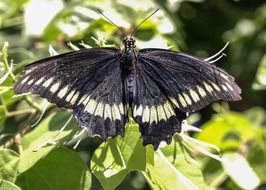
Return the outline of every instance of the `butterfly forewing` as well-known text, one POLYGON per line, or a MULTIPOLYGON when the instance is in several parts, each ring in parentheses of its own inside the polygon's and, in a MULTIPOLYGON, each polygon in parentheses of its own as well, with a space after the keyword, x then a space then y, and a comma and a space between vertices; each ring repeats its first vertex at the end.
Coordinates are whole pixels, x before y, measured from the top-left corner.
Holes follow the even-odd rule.
POLYGON ((125 112, 122 104, 123 94, 121 73, 120 66, 121 53, 119 49, 103 48, 95 48, 71 52, 44 59, 33 63, 27 66, 25 70, 25 74, 16 84, 14 89, 16 93, 21 93, 30 92, 34 94, 38 94, 60 107, 73 109, 76 118, 80 127, 86 127, 90 137, 97 135, 105 140, 110 136, 115 136, 123 133, 125 122, 125 112))
POLYGON ((211 102, 218 100, 224 100, 233 101, 241 99, 240 95, 241 91, 240 89, 234 81, 234 78, 221 69, 204 61, 182 53, 179 53, 167 50, 157 49, 144 49, 139 52, 138 58, 140 67, 149 75, 152 76, 152 79, 164 94, 170 101, 174 107, 184 112, 191 112, 196 111, 206 106, 211 102))

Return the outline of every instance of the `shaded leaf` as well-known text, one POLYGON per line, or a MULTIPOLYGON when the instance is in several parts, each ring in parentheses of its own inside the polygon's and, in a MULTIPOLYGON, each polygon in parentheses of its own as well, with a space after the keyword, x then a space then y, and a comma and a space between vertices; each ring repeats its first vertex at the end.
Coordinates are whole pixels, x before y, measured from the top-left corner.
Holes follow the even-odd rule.
POLYGON ((35 129, 23 137, 22 142, 23 151, 21 155, 21 161, 19 165, 19 172, 21 173, 25 171, 34 165, 37 161, 45 156, 52 150, 56 147, 55 144, 49 144, 48 142, 52 140, 56 136, 53 143, 57 142, 55 143, 61 144, 71 139, 71 138, 78 129, 73 119, 64 130, 65 131, 60 132, 60 135, 57 135, 69 118, 70 114, 66 112, 60 112, 58 113, 54 113, 45 118, 35 129))
POLYGON ((71 150, 64 148, 58 148, 49 153, 46 157, 38 161, 35 165, 25 172, 19 176, 16 182, 22 189, 33 190, 61 190, 59 189, 68 190, 79 190, 90 189, 91 183, 91 176, 85 163, 79 155, 79 154, 71 150))
POLYGON ((18 154, 12 150, 8 149, 3 149, 1 150, 0 151, 0 179, 8 180, 9 181, 14 182, 16 178, 18 167, 19 161, 20 159, 18 154))
POLYGON ((266 88, 266 53, 262 58, 259 66, 257 72, 255 80, 253 84, 252 83, 252 88, 256 90, 265 90, 266 88))

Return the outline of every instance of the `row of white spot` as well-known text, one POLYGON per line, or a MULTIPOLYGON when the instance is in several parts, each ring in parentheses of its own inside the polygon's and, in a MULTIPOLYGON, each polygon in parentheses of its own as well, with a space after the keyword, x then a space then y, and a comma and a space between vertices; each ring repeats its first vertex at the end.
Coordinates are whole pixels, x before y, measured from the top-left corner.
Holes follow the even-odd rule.
MULTIPOLYGON (((136 106, 134 107, 133 114, 134 118, 138 116, 142 117, 142 122, 149 122, 150 124, 153 122, 157 123, 158 121, 165 120, 165 121, 172 116, 176 115, 175 114, 174 110, 168 100, 164 104, 156 106, 152 106, 150 107, 146 105, 144 108, 142 105, 136 106)), ((191 89, 189 90, 190 98, 187 93, 183 93, 178 95, 178 99, 181 105, 179 105, 179 104, 175 98, 171 97, 170 100, 177 108, 183 107, 184 108, 191 105, 195 102, 195 103, 199 102, 201 98, 207 97, 207 93, 211 93, 216 90, 218 92, 222 90, 227 91, 231 90, 232 92, 233 88, 227 82, 220 87, 214 83, 211 83, 212 86, 211 86, 205 82, 203 82, 205 89, 209 92, 206 92, 203 88, 198 85, 197 86, 198 93, 195 91, 191 89), (192 103, 191 97, 194 101, 192 103)))
POLYGON ((109 118, 111 120, 119 120, 123 119, 120 116, 124 114, 124 110, 122 102, 118 105, 116 104, 110 105, 106 103, 100 102, 102 101, 97 101, 94 99, 90 98, 90 96, 86 95, 84 95, 80 100, 78 104, 83 104, 85 108, 85 112, 86 111, 91 114, 97 116, 102 117, 105 119, 109 118))
POLYGON ((154 122, 157 123, 158 121, 165 120, 165 121, 171 117, 171 116, 175 116, 175 112, 174 112, 173 108, 169 102, 170 101, 166 101, 164 104, 156 106, 157 107, 153 106, 150 107, 146 105, 144 109, 142 105, 136 106, 134 107, 133 114, 134 117, 141 116, 142 118, 142 122, 149 122, 150 124, 154 122))
MULTIPOLYGON (((60 82, 57 82, 52 85, 50 84, 52 84, 54 80, 53 78, 49 78, 46 82, 44 77, 42 77, 35 82, 34 83, 34 79, 29 80, 27 83, 27 85, 38 85, 42 84, 43 87, 47 88, 49 87, 50 92, 54 94, 55 93, 56 93, 60 87, 60 82)), ((64 88, 60 89, 58 93, 57 93, 57 97, 61 99, 66 96, 65 101, 69 102, 70 104, 74 104, 77 100, 79 96, 79 92, 72 90, 69 94, 68 92, 70 87, 66 86, 64 88), (67 94, 68 93, 68 96, 67 94)), ((21 82, 22 84, 26 82, 29 78, 29 76, 26 76, 21 82)))
POLYGON ((202 83, 207 91, 207 93, 202 87, 198 85, 196 86, 198 93, 195 90, 191 89, 187 92, 190 94, 184 93, 178 95, 178 99, 181 105, 178 104, 175 98, 170 98, 171 102, 178 108, 182 107, 185 108, 192 105, 194 101, 196 103, 198 102, 203 98, 207 96, 207 94, 210 94, 214 92, 215 91, 219 92, 223 90, 223 91, 227 91, 231 90, 232 91, 233 89, 231 85, 229 83, 225 82, 225 84, 220 85, 220 87, 216 84, 212 82, 211 81, 211 85, 210 85, 205 82, 202 83))
MULTIPOLYGON (((124 112, 122 102, 118 105, 115 104, 111 105, 102 103, 91 98, 87 95, 84 95, 77 104, 83 104, 85 108, 83 110, 93 115, 102 117, 105 119, 109 118, 111 120, 121 120, 121 115, 125 113, 124 112)), ((66 95, 65 101, 69 102, 71 104, 75 104, 77 100, 79 97, 79 92, 74 90, 68 93, 70 87, 66 86, 64 88, 60 89, 58 93, 57 92, 57 97, 61 99, 65 97, 66 95)), ((55 79, 51 78, 45 81, 45 80, 44 76, 35 82, 34 85, 38 85, 42 84, 43 87, 48 88, 48 86, 51 93, 56 93, 60 87, 60 82, 55 82, 57 83, 52 84, 54 80, 55 79)), ((26 81, 28 85, 32 85, 34 81, 33 79, 32 79, 27 82, 29 78, 29 76, 26 76, 21 82, 22 84, 26 83, 26 81)))

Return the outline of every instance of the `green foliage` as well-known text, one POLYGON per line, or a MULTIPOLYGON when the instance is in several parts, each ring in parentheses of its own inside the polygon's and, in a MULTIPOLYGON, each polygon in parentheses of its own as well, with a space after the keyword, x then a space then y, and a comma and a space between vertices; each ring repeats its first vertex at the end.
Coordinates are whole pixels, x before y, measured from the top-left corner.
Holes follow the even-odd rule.
POLYGON ((216 116, 210 121, 206 123, 202 126, 202 132, 197 135, 197 139, 198 139, 214 144, 219 147, 222 151, 225 150, 235 150, 245 143, 255 138, 255 134, 252 123, 242 115, 240 114, 231 112, 231 113, 220 114, 216 116))
POLYGON ((19 172, 22 173, 30 168, 38 161, 47 155, 51 151, 61 144, 71 139, 75 132, 76 127, 75 122, 73 119, 69 124, 63 131, 59 132, 59 131, 63 126, 62 121, 67 121, 71 114, 65 113, 54 113, 46 117, 40 124, 39 122, 38 127, 33 130, 25 135, 22 140, 22 145, 23 151, 21 154, 21 160, 19 164, 19 172))
MULTIPOLYGON (((266 7, 265 3, 258 0, 250 1, 209 1, 205 0, 195 1, 149 1, 139 0, 135 1, 85 0, 74 1, 52 0, 37 1, 33 0, 11 1, 5 0, 0 2, 0 88, 0 190, 69 189, 73 190, 98 189, 177 189, 191 190, 198 189, 219 190, 264 189, 266 182, 266 134, 265 89, 266 7), (109 46, 120 47, 123 36, 118 29, 99 15, 96 9, 99 8, 128 35, 144 18, 158 7, 160 11, 142 25, 135 34, 138 48, 151 47, 181 49, 200 57, 206 57, 216 52, 227 41, 231 42, 222 66, 235 77, 243 92, 243 100, 231 105, 234 112, 224 105, 212 106, 217 113, 213 116, 213 111, 210 107, 200 112, 201 131, 192 135, 186 131, 193 130, 187 125, 183 125, 184 131, 176 135, 169 146, 162 145, 156 152, 149 146, 143 147, 138 125, 131 120, 127 125, 125 135, 100 143, 97 138, 89 139, 77 127, 76 122, 68 111, 61 111, 55 106, 44 101, 39 97, 27 94, 14 97, 13 86, 24 66, 35 60, 46 57, 57 52, 63 52, 81 48, 109 46), (71 150, 78 141, 82 141, 75 151, 71 150), (42 114, 45 105, 48 109, 42 114), (135 180, 134 176, 138 176, 139 180, 135 180)), ((198 122, 192 116, 188 121, 198 122)))
POLYGON ((128 124, 126 128, 126 133, 124 137, 118 137, 114 139, 110 139, 105 143, 101 144, 94 153, 91 162, 91 169, 93 174, 97 177, 99 181, 102 185, 104 189, 113 189, 121 183, 121 182, 126 176, 130 171, 145 170, 146 166, 146 151, 142 144, 142 140, 140 139, 140 135, 137 124, 128 124))
POLYGON ((20 175, 16 183, 23 189, 34 189, 32 190, 38 189, 42 190, 51 189, 55 189, 55 190, 59 189, 72 190, 74 189, 81 190, 91 186, 91 176, 87 168, 85 163, 75 151, 69 150, 65 148, 58 148, 49 153, 46 157, 38 161, 35 165, 25 172, 20 175))
POLYGON ((18 154, 15 152, 9 149, 4 149, 0 150, 0 178, 3 179, 13 182, 14 182, 17 175, 19 159, 20 159, 18 154))
POLYGON ((20 188, 14 184, 9 181, 5 180, 1 180, 0 183, 0 190, 21 190, 21 188, 20 188))

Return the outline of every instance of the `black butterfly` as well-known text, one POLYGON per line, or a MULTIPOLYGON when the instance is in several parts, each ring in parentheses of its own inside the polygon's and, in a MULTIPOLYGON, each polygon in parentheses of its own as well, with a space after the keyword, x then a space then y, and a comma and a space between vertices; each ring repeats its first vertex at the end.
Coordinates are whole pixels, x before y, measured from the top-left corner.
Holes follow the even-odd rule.
POLYGON ((241 90, 234 81, 234 78, 221 69, 201 59, 196 58, 186 54, 169 50, 152 48, 137 50, 135 48, 135 41, 132 37, 128 37, 123 40, 124 50, 113 48, 96 48, 79 50, 43 59, 26 66, 25 70, 26 74, 16 83, 14 89, 16 93, 23 93, 30 92, 34 94, 38 94, 60 107, 72 109, 79 127, 86 128, 87 132, 90 137, 98 136, 105 141, 109 137, 113 137, 124 134, 124 127, 128 119, 127 111, 132 107, 133 117, 140 127, 144 145, 151 144, 156 150, 162 140, 170 143, 174 134, 181 131, 181 123, 186 117, 186 113, 196 111, 217 100, 235 101, 241 99, 241 90))

